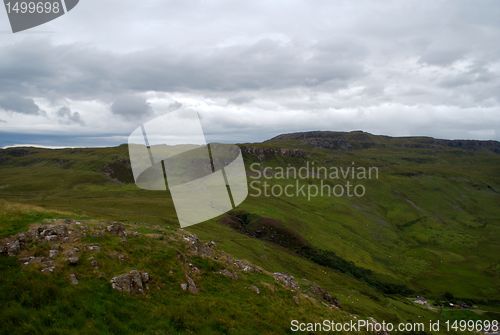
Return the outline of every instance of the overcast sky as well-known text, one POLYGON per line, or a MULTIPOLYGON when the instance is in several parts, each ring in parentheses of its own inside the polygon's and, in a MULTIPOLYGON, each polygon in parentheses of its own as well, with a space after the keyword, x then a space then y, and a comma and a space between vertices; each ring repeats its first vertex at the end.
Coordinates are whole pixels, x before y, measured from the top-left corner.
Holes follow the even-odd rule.
POLYGON ((199 112, 206 128, 214 139, 235 142, 260 141, 281 133, 311 130, 364 131, 395 136, 422 135, 454 139, 500 139, 500 1, 472 0, 384 1, 282 0, 140 0, 82 0, 74 10, 56 20, 28 31, 12 34, 5 11, 0 7, 0 145, 29 143, 62 146, 125 144, 128 135, 142 122, 171 111, 194 110, 199 112))

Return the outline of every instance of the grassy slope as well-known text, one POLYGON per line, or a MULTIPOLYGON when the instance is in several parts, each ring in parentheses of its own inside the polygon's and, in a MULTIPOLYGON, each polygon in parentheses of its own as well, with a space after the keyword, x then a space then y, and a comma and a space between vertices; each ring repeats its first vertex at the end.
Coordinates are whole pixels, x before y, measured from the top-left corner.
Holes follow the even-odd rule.
MULTIPOLYGON (((174 233, 163 226, 151 225, 141 231, 155 234, 153 238, 149 235, 129 236, 125 242, 116 236, 108 235, 101 236, 90 234, 82 240, 82 244, 73 244, 83 250, 80 263, 70 267, 65 264, 64 258, 56 259, 58 269, 51 275, 42 274, 37 266, 23 266, 13 257, 0 256, 0 299, 2 306, 0 314, 0 334, 135 334, 139 333, 162 334, 268 334, 285 333, 289 326, 288 321, 294 318, 319 320, 324 319, 347 320, 350 316, 345 312, 328 308, 315 301, 302 298, 299 305, 295 304, 292 292, 276 286, 272 277, 257 273, 241 274, 238 280, 231 280, 214 272, 223 268, 219 263, 195 256, 188 260, 204 273, 197 281, 200 292, 197 296, 180 291, 179 284, 184 281, 184 269, 176 257, 179 253, 187 255, 186 246, 180 239, 171 238, 174 233), (108 280, 115 275, 127 272, 132 269, 140 269, 148 272, 153 278, 148 295, 125 295, 112 290, 108 280), (76 286, 69 285, 69 273, 76 273, 80 283, 76 286), (97 244, 102 248, 98 253, 89 251, 84 246, 97 244), (249 289, 249 285, 259 285, 262 293, 258 295, 249 289), (98 262, 99 268, 91 267, 90 256, 98 262), (122 255, 124 260, 117 261, 116 254, 122 255)), ((2 202, 0 208, 11 217, 17 217, 21 225, 27 225, 32 221, 19 214, 21 206, 25 213, 48 214, 39 208, 2 202)), ((48 250, 48 242, 37 242, 31 249, 37 255, 45 255, 48 250)), ((100 223, 85 220, 83 224, 90 233, 100 223)))
MULTIPOLYGON (((359 200, 319 198, 309 201, 299 198, 247 199, 241 208, 246 211, 280 220, 286 227, 299 233, 311 243, 320 248, 333 251, 342 257, 384 276, 399 281, 428 296, 436 298, 447 291, 458 297, 480 300, 500 300, 498 260, 499 246, 496 238, 499 232, 499 155, 485 150, 470 151, 451 148, 436 149, 388 147, 374 147, 349 151, 311 148, 296 141, 276 141, 254 146, 304 148, 311 160, 334 165, 349 165, 352 160, 359 165, 375 165, 381 168, 380 180, 367 183, 368 195, 359 200)), ((167 193, 142 191, 129 184, 114 183, 102 173, 104 165, 127 157, 126 146, 117 148, 70 150, 52 150, 31 149, 27 155, 16 157, 7 151, 1 152, 0 167, 0 193, 2 198, 12 201, 39 205, 50 210, 72 211, 81 216, 123 220, 132 223, 140 222, 142 228, 157 223, 168 230, 176 226, 175 212, 167 193)), ((316 282, 335 293, 347 311, 388 320, 399 320, 440 317, 432 312, 416 306, 405 297, 387 297, 368 285, 349 276, 302 259, 280 247, 239 234, 214 221, 190 229, 204 238, 216 240, 221 247, 238 257, 245 258, 273 271, 285 271, 316 282)), ((303 164, 296 159, 268 157, 265 164, 303 164)), ((23 223, 9 222, 2 229, 14 232, 23 223)), ((460 316, 457 311, 440 311, 442 317, 460 316)), ((495 310, 495 306, 480 306, 487 310, 495 310)), ((247 155, 247 163, 257 159, 247 155)))
MULTIPOLYGON (((309 202, 299 198, 285 199, 276 199, 277 204, 268 212, 258 201, 251 209, 265 215, 276 216, 274 208, 282 208, 281 219, 318 246, 332 250, 362 266, 398 277, 416 288, 423 288, 437 295, 447 289, 456 295, 466 298, 498 298, 500 294, 500 283, 498 279, 498 252, 500 247, 497 240, 500 230, 500 209, 499 203, 500 176, 500 155, 487 151, 468 151, 444 148, 440 150, 397 148, 384 147, 359 150, 352 153, 321 151, 310 157, 317 162, 331 162, 335 165, 349 165, 349 161, 356 161, 357 165, 379 166, 381 171, 380 180, 367 183, 368 193, 365 198, 348 200, 327 198, 314 199, 309 202), (300 214, 292 209, 300 207, 300 214)), ((280 143, 281 146, 292 146, 298 143, 280 143)))

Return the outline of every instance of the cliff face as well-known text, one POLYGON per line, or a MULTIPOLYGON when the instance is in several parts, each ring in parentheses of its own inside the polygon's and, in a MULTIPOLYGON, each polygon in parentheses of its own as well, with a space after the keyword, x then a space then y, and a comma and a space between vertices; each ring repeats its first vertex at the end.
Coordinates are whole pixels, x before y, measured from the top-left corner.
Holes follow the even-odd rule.
POLYGON ((244 155, 251 155, 255 156, 259 160, 263 160, 279 156, 279 157, 294 158, 305 158, 306 154, 303 150, 297 149, 286 148, 274 147, 261 147, 242 145, 240 147, 244 155))

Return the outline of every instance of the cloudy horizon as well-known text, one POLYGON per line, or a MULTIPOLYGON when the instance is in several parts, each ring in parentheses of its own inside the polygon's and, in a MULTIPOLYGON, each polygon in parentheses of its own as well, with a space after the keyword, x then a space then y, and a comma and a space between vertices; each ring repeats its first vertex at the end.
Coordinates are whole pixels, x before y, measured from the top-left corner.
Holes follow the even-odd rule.
POLYGON ((199 112, 213 140, 232 142, 262 141, 282 133, 316 130, 348 131, 357 130, 392 136, 429 136, 447 139, 500 140, 500 2, 492 0, 470 1, 444 0, 432 1, 308 1, 302 0, 237 2, 233 0, 187 1, 146 0, 142 2, 81 0, 79 5, 69 13, 47 24, 14 35, 10 31, 5 10, 0 13, 0 145, 27 144, 54 146, 102 146, 126 143, 126 137, 142 122, 171 111, 194 110, 199 112))

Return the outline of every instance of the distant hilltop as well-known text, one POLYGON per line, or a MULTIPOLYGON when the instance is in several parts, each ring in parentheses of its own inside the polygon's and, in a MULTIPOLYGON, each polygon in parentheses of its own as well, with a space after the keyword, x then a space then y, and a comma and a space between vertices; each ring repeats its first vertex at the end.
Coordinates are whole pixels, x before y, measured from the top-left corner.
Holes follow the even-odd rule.
POLYGON ((344 132, 328 131, 310 131, 308 132, 303 132, 283 134, 264 142, 267 144, 283 145, 295 143, 319 148, 340 150, 363 149, 375 147, 380 148, 411 148, 440 149, 453 148, 469 150, 490 150, 500 154, 500 142, 491 140, 453 140, 437 139, 430 137, 416 136, 418 137, 393 137, 382 135, 375 135, 361 131, 344 132))

